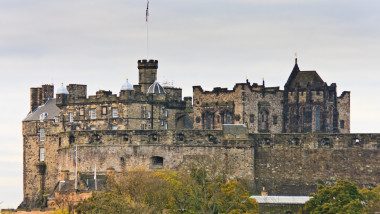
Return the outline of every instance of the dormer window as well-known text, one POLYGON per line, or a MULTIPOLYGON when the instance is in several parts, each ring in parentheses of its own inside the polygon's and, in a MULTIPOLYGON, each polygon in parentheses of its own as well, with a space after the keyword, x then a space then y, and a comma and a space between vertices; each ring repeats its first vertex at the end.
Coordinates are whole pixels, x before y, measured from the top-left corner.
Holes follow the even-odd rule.
POLYGON ((56 115, 54 118, 54 122, 57 123, 59 122, 59 119, 56 115))
POLYGON ((40 122, 44 122, 42 121, 48 117, 48 113, 47 112, 43 112, 45 113, 40 114, 40 122))

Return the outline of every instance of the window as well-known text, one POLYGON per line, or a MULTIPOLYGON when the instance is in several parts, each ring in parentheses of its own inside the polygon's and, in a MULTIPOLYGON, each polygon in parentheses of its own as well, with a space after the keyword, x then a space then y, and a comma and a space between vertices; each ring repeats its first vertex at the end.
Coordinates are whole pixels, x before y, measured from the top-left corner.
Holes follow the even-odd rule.
POLYGON ((112 125, 112 130, 118 130, 118 125, 112 125))
POLYGON ((107 106, 103 106, 102 109, 102 115, 107 115, 107 106))
POLYGON ((161 120, 161 126, 164 126, 164 120, 161 120))
POLYGON ((146 118, 146 107, 142 107, 142 117, 145 118, 146 118))
POLYGON ((118 109, 116 108, 112 108, 112 116, 113 118, 117 118, 118 116, 118 109))
POLYGON ((45 149, 46 148, 42 147, 40 148, 39 149, 39 161, 44 161, 45 159, 45 149))
POLYGON ((273 125, 277 125, 278 121, 277 120, 277 116, 275 116, 277 115, 273 116, 273 125))
POLYGON ((147 112, 148 114, 147 113, 147 118, 151 118, 151 112, 147 112))
POLYGON ((315 110, 315 130, 318 131, 320 130, 320 111, 319 107, 316 107, 315 110))
POLYGON ((84 116, 84 108, 80 108, 80 116, 84 116))
POLYGON ((340 120, 340 128, 343 129, 344 129, 344 125, 345 121, 344 120, 340 120))
POLYGON ((96 130, 96 126, 95 125, 91 125, 90 128, 90 130, 96 130))
POLYGON ((166 110, 164 111, 165 117, 168 117, 168 110, 166 110))
POLYGON ((59 122, 59 118, 57 117, 58 116, 54 117, 54 122, 57 123, 59 122))
POLYGON ((168 123, 165 123, 165 129, 168 129, 168 123))
POLYGON ((250 123, 254 123, 254 114, 250 114, 250 118, 249 119, 250 123))
POLYGON ((90 112, 90 118, 92 119, 96 119, 96 114, 95 109, 91 109, 90 112))
POLYGON ((43 112, 45 113, 40 114, 40 122, 44 122, 42 121, 48 117, 48 113, 47 112, 43 112))
POLYGON ((44 141, 45 139, 45 129, 41 128, 40 131, 40 141, 44 141))
POLYGON ((163 157, 157 156, 153 156, 152 159, 152 167, 155 168, 162 168, 163 166, 163 159, 164 161, 163 157))
POLYGON ((73 122, 73 112, 69 112, 69 122, 73 122))

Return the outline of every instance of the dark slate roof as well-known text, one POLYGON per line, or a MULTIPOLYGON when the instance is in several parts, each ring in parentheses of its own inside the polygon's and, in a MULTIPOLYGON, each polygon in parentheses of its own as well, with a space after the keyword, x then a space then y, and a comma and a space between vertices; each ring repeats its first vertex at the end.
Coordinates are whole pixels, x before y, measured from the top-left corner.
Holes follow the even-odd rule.
POLYGON ((325 83, 324 82, 321 78, 316 71, 300 71, 290 83, 289 87, 291 88, 295 88, 298 84, 300 87, 301 88, 307 88, 308 83, 309 85, 309 87, 312 88, 319 88, 323 87, 325 83))
POLYGON ((322 88, 325 84, 325 83, 321 78, 316 71, 300 71, 299 66, 298 68, 297 58, 295 61, 295 65, 285 85, 285 89, 293 89, 297 87, 298 86, 302 89, 303 89, 307 88, 309 83, 309 88, 314 89, 322 88))
POLYGON ((40 115, 46 112, 47 114, 47 118, 46 116, 45 120, 51 120, 60 115, 60 110, 56 105, 56 99, 49 99, 44 105, 40 106, 31 113, 29 113, 23 121, 39 121, 40 119, 40 115))

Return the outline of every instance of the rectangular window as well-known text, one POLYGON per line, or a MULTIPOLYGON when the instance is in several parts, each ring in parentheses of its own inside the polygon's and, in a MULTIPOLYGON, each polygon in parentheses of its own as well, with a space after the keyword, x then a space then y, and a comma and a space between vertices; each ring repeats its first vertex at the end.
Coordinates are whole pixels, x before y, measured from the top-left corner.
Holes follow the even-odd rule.
POLYGON ((73 122, 73 112, 69 112, 69 122, 73 122))
POLYGON ((40 141, 44 141, 45 139, 45 132, 44 134, 45 131, 46 130, 41 128, 40 131, 40 141))
POLYGON ((165 110, 164 115, 165 113, 165 117, 168 117, 168 110, 165 110))
POLYGON ((92 119, 96 119, 96 114, 95 109, 91 109, 90 112, 90 118, 92 119))
POLYGON ((118 125, 112 125, 112 130, 118 130, 118 125))
POLYGON ((102 115, 107 115, 107 106, 103 106, 102 109, 102 115))
POLYGON ((340 128, 343 129, 344 129, 344 125, 345 121, 344 120, 340 120, 340 128))
POLYGON ((278 121, 277 120, 277 116, 273 116, 273 125, 277 125, 278 121))
POLYGON ((149 112, 148 111, 147 118, 151 118, 151 113, 149 112))
POLYGON ((93 126, 90 126, 90 130, 96 130, 96 126, 95 125, 91 125, 93 126))
POLYGON ((57 123, 59 122, 59 118, 57 117, 58 116, 54 117, 54 122, 57 123))
POLYGON ((165 125, 164 124, 164 120, 161 120, 161 126, 165 125))
POLYGON ((84 108, 80 108, 80 116, 84 116, 84 108))
POLYGON ((254 123, 254 114, 250 114, 250 120, 249 118, 250 123, 254 123))
POLYGON ((168 129, 168 123, 165 123, 165 129, 168 129))
POLYGON ((142 117, 145 118, 146 118, 146 107, 142 107, 142 117))
POLYGON ((39 161, 44 161, 45 159, 45 149, 46 148, 42 147, 40 148, 39 149, 39 161))
POLYGON ((112 108, 112 116, 113 118, 117 118, 118 116, 118 109, 116 108, 112 108))

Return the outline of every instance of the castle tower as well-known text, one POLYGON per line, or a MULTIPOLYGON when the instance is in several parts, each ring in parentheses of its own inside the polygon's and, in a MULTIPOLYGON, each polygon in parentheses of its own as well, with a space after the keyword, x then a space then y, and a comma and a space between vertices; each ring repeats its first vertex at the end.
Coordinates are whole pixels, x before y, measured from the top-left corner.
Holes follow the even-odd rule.
POLYGON ((146 93, 148 88, 154 83, 157 78, 157 72, 158 64, 158 60, 151 60, 147 61, 146 59, 142 60, 138 60, 139 78, 139 84, 141 87, 141 92, 146 93))

